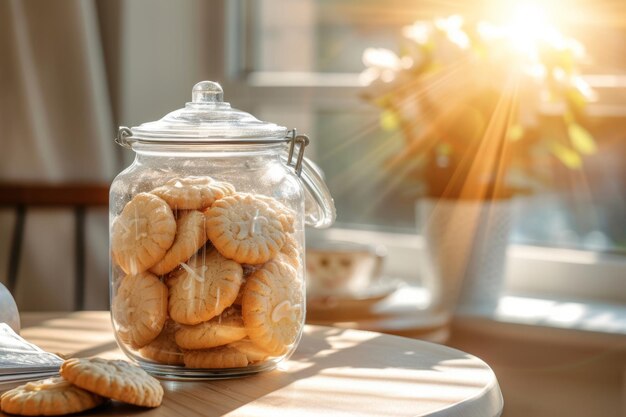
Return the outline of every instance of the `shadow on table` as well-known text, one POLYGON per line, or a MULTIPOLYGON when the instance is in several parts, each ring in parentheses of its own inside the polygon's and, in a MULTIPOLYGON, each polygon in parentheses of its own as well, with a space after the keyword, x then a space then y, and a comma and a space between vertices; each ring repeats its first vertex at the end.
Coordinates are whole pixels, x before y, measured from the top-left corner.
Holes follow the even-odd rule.
MULTIPOLYGON (((182 382, 164 381, 164 385, 168 388, 165 402, 167 408, 180 415, 221 415, 235 411, 232 415, 238 415, 237 409, 263 397, 263 405, 255 404, 254 411, 262 415, 275 415, 281 406, 298 403, 299 408, 306 408, 303 400, 318 408, 320 404, 329 411, 349 412, 355 403, 363 404, 374 396, 379 399, 371 410, 371 415, 388 415, 401 414, 409 404, 414 408, 417 397, 424 400, 424 406, 446 406, 456 394, 460 400, 466 396, 467 390, 483 386, 483 382, 469 379, 444 377, 443 370, 451 366, 457 369, 477 367, 467 355, 468 360, 459 359, 460 355, 445 357, 438 346, 414 340, 407 344, 407 339, 375 333, 335 328, 307 327, 296 352, 284 368, 268 373, 240 379, 203 382, 182 382), (407 382, 419 384, 423 387, 438 387, 430 390, 407 390, 407 382), (452 387, 451 392, 442 397, 440 393, 442 387, 452 387), (418 381, 415 370, 429 371, 421 373, 418 381)), ((254 416, 250 409, 240 410, 241 415, 254 416)))
POLYGON ((114 335, 111 331, 110 315, 103 315, 99 312, 82 311, 71 313, 28 313, 27 320, 23 320, 23 330, 20 335, 37 346, 45 346, 47 350, 64 357, 80 357, 99 356, 111 359, 116 358, 124 358, 123 354, 118 350, 114 335), (77 327, 76 318, 80 319, 84 324, 77 327))
MULTIPOLYGON (((442 350, 440 346, 415 340, 369 332, 327 327, 307 326, 297 351, 284 367, 275 371, 239 379, 193 382, 162 381, 167 394, 161 408, 147 410, 115 402, 107 410, 107 415, 128 415, 141 414, 159 416, 169 415, 206 416, 227 414, 253 416, 277 415, 281 406, 296 405, 300 409, 324 409, 331 412, 343 412, 349 415, 351 409, 362 409, 365 402, 370 415, 403 415, 408 410, 415 410, 416 402, 430 410, 443 407, 456 398, 467 398, 467 391, 483 385, 484 381, 476 380, 473 368, 480 368, 480 362, 459 351, 442 350), (453 367, 456 377, 452 381, 445 371, 453 367), (255 403, 253 407, 244 407, 251 403, 255 403), (254 402, 262 397, 264 402, 254 402)), ((34 324, 33 333, 43 340, 30 340, 48 346, 58 346, 58 351, 65 351, 77 356, 121 354, 117 349, 113 336, 101 339, 95 347, 93 338, 102 333, 99 328, 110 326, 108 317, 93 321, 89 326, 71 332, 63 331, 72 324, 62 316, 51 318, 34 324)))

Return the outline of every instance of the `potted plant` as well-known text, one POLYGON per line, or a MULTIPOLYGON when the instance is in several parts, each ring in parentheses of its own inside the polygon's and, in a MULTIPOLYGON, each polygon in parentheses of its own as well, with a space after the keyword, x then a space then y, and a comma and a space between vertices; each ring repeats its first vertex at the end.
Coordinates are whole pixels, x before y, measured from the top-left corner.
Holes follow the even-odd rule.
POLYGON ((595 142, 585 126, 585 105, 595 98, 593 91, 580 75, 576 65, 584 56, 584 49, 577 41, 567 38, 541 19, 530 20, 522 13, 517 13, 518 20, 499 25, 483 21, 467 21, 460 16, 417 22, 403 29, 403 41, 398 53, 384 49, 367 49, 362 56, 367 69, 361 74, 367 86, 363 97, 381 109, 380 123, 383 129, 402 132, 403 149, 384 163, 396 182, 413 182, 419 185, 418 211, 426 245, 425 278, 429 281, 437 307, 450 311, 459 306, 495 307, 503 279, 510 222, 512 197, 546 185, 548 167, 555 162, 579 170, 584 156, 596 152, 595 142))

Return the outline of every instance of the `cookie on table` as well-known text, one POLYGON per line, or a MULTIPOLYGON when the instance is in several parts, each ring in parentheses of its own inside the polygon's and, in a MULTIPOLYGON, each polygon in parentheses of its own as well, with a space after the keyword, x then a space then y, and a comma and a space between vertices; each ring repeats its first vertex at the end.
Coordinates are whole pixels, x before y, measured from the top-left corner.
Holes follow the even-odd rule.
POLYGON ((176 323, 168 319, 165 324, 162 331, 157 338, 139 350, 140 355, 144 358, 167 365, 183 365, 183 353, 175 341, 175 333, 178 327, 176 323))
POLYGON ((151 193, 158 196, 167 202, 173 210, 203 210, 210 206, 216 201, 235 192, 235 188, 230 184, 226 182, 217 181, 209 177, 188 177, 184 178, 174 178, 168 181, 163 185, 151 191, 151 193))
POLYGON ((262 361, 268 358, 270 355, 268 352, 252 342, 249 338, 245 338, 238 341, 230 343, 228 346, 237 350, 245 354, 247 358, 249 363, 253 363, 262 361))
POLYGON ((164 392, 160 382, 140 368, 122 360, 107 360, 99 358, 75 358, 64 361, 60 369, 61 376, 73 384, 83 389, 102 396, 127 403, 147 407, 156 407, 161 404, 164 392))
POLYGON ((35 416, 39 415, 50 416, 61 415, 81 412, 95 407, 105 402, 105 398, 75 386, 60 376, 37 381, 29 382, 4 393, 0 397, 0 409, 6 413, 28 416, 35 416))
POLYGON ((285 233, 284 228, 275 211, 264 201, 251 194, 235 194, 215 202, 212 207, 205 211, 207 232, 209 238, 217 250, 225 257, 243 264, 262 264, 274 257, 281 249, 285 241, 285 233))
POLYGON ((205 219, 202 212, 195 210, 191 210, 180 213, 176 223, 177 227, 174 242, 160 261, 150 268, 150 271, 156 275, 163 275, 169 273, 181 263, 186 261, 190 258, 206 243, 207 239, 205 228, 205 219))
POLYGON ((176 332, 175 337, 176 344, 183 349, 205 349, 224 345, 242 339, 246 336, 242 318, 239 309, 232 307, 228 307, 222 314, 208 321, 192 326, 181 325, 176 332))
POLYGON ((168 288, 156 276, 147 272, 135 275, 129 275, 122 278, 113 298, 111 308, 114 321, 118 331, 117 333, 121 340, 135 349, 141 348, 155 339, 161 332, 167 318, 168 296, 168 288))
POLYGON ((174 241, 176 233, 176 223, 173 212, 165 201, 155 195, 147 193, 140 193, 127 203, 122 212, 113 220, 111 234, 111 246, 112 256, 115 261, 127 274, 138 274, 148 269, 158 262, 166 253, 174 241))
POLYGON ((246 331, 250 340, 272 355, 281 355, 287 352, 288 348, 295 342, 301 331, 304 309, 301 285, 297 278, 297 271, 286 262, 279 259, 269 262, 249 277, 243 289, 242 302, 242 315, 246 331))
POLYGON ((190 350, 184 352, 184 361, 187 368, 231 368, 246 367, 248 364, 247 356, 238 350, 227 346, 222 346, 220 347, 204 350, 190 350))
POLYGON ((241 265, 231 260, 225 258, 212 248, 207 250, 191 259, 186 263, 181 263, 181 269, 173 272, 167 280, 167 284, 170 290, 168 308, 170 317, 179 324, 194 325, 211 319, 221 314, 235 300, 242 284, 243 272, 241 265))

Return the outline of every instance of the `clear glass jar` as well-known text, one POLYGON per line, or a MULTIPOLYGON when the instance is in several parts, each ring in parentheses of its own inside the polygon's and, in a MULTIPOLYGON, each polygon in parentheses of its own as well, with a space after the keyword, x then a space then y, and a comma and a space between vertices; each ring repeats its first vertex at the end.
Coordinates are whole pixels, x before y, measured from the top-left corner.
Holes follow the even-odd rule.
POLYGON ((205 81, 194 85, 191 103, 157 121, 130 128, 121 127, 116 142, 136 152, 135 162, 115 178, 110 189, 110 287, 112 320, 118 344, 127 356, 155 375, 173 378, 210 378, 240 376, 273 368, 293 353, 301 336, 305 317, 304 226, 327 227, 335 220, 334 204, 319 172, 312 163, 303 157, 308 138, 271 123, 262 122, 224 102, 222 88, 216 83, 205 81))

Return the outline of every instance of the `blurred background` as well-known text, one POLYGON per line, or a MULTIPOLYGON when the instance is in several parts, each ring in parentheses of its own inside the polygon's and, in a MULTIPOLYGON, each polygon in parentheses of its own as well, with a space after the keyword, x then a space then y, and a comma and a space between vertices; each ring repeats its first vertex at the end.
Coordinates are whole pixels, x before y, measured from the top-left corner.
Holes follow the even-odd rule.
MULTIPOLYGON (((191 87, 201 79, 221 82, 227 102, 262 119, 305 132, 313 139, 306 153, 322 167, 337 207, 337 224, 329 235, 388 244, 387 273, 418 284, 425 282, 409 251, 423 246, 415 201, 437 188, 425 175, 450 166, 455 135, 449 128, 408 138, 402 126, 428 125, 428 111, 406 115, 406 100, 393 95, 413 88, 413 96, 428 96, 435 102, 437 114, 457 103, 454 98, 477 84, 463 68, 446 67, 446 47, 422 39, 423 31, 436 30, 446 35, 455 52, 471 53, 470 62, 487 57, 496 61, 479 61, 478 68, 496 68, 510 56, 491 57, 470 30, 459 34, 460 22, 443 18, 459 15, 467 22, 489 19, 514 25, 523 53, 532 55, 535 73, 549 88, 550 98, 518 81, 514 89, 521 102, 503 110, 524 120, 511 134, 525 146, 516 149, 530 156, 512 168, 506 182, 515 190, 515 220, 511 225, 505 293, 535 297, 535 305, 507 303, 508 309, 488 324, 469 320, 449 342, 491 360, 511 401, 504 415, 626 415, 625 319, 626 279, 626 4, 621 0, 549 0, 538 2, 482 0, 297 0, 217 1, 113 0, 44 2, 0 0, 0 180, 4 184, 0 219, 0 282, 14 281, 14 293, 21 310, 73 310, 76 269, 84 269, 84 309, 108 309, 108 211, 97 196, 133 158, 133 154, 113 142, 118 125, 133 126, 158 119, 190 101, 191 87), (83 185, 93 192, 95 202, 85 209, 40 207, 14 208, 12 186, 22 184, 83 185), (389 161, 411 148, 414 140, 432 136, 437 145, 428 150, 434 163, 415 158, 416 164, 400 171, 389 169, 389 161), (527 39, 542 41, 543 34, 557 43, 558 54, 528 49, 527 39), (562 393, 542 394, 540 388, 570 381, 562 393), (553 336, 552 327, 590 330, 553 336), (517 343, 521 333, 535 344, 522 351, 517 343), (500 327, 507 314, 524 323, 500 327), (76 245, 77 228, 85 231, 84 248, 76 245), (24 232, 16 253, 15 229, 21 224, 24 232), (563 36, 555 39, 547 27, 555 27, 563 36), (523 110, 529 102, 534 106, 530 117, 523 110), (523 325, 544 326, 527 333, 523 325), (407 50, 407 39, 420 47, 407 50), (76 265, 77 255, 84 255, 84 264, 76 265), (552 311, 548 319, 537 311, 552 311), (550 343, 564 349, 550 351, 550 343)), ((484 131, 453 112, 453 123, 462 132, 484 131)), ((462 103, 490 109, 480 89, 462 103)))

